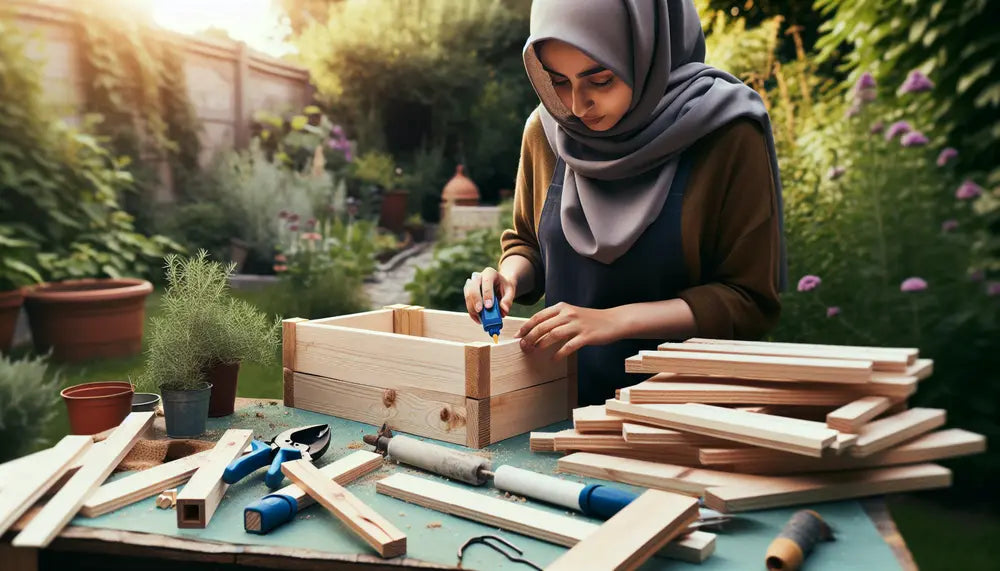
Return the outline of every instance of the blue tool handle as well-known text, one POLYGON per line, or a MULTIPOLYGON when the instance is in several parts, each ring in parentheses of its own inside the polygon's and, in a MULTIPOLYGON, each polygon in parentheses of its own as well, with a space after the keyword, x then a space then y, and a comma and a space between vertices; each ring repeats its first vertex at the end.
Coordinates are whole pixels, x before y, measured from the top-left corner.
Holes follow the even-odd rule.
POLYGON ((485 303, 480 313, 480 320, 485 331, 491 335, 498 335, 503 326, 503 324, 498 300, 495 299, 491 308, 486 308, 485 303))
POLYGON ((275 489, 280 488, 284 479, 284 475, 281 469, 281 464, 286 461, 301 459, 302 455, 301 450, 292 448, 280 448, 275 455, 265 476, 265 483, 271 489, 275 489))
POLYGON ((270 494, 246 507, 244 511, 245 532, 262 535, 293 519, 297 512, 298 504, 294 497, 282 494, 270 494))
POLYGON ((587 486, 581 491, 579 500, 581 511, 586 515, 603 519, 609 519, 639 496, 630 492, 598 484, 592 484, 587 486))
POLYGON ((228 465, 223 474, 222 480, 229 485, 237 482, 254 471, 267 465, 271 462, 271 458, 272 450, 270 445, 258 440, 251 441, 252 451, 248 454, 236 459, 228 465))

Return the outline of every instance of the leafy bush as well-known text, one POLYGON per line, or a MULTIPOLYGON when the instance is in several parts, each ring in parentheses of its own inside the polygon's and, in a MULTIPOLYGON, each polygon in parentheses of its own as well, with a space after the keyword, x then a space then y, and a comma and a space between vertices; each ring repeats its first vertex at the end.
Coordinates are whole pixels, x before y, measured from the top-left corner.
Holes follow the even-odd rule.
POLYGON ((215 364, 252 361, 266 366, 274 359, 274 351, 280 342, 281 320, 270 321, 267 315, 246 301, 232 296, 229 290, 229 281, 235 265, 224 266, 208 259, 207 252, 203 250, 193 257, 184 259, 172 254, 166 258, 167 289, 161 300, 162 314, 151 319, 147 355, 147 365, 137 384, 148 389, 190 390, 205 380, 205 369, 215 364))
POLYGON ((14 234, 13 229, 0 225, 0 249, 3 253, 3 257, 0 261, 0 292, 10 291, 28 285, 42 281, 40 274, 31 265, 34 261, 34 250, 36 246, 31 242, 10 237, 14 234))
POLYGON ((159 223, 158 230, 184 246, 188 252, 195 252, 201 249, 207 250, 213 259, 228 259, 231 238, 240 234, 239 223, 223 205, 215 201, 204 201, 178 204, 168 210, 159 223))
POLYGON ((277 285, 258 291, 239 292, 239 296, 270 314, 278 315, 284 318, 302 317, 308 319, 317 319, 371 310, 371 301, 367 296, 360 280, 347 273, 328 268, 312 275, 311 284, 308 288, 297 287, 292 281, 282 281, 277 285))
POLYGON ((255 114, 252 129, 256 140, 269 159, 299 172, 316 166, 317 149, 322 157, 322 167, 336 174, 341 174, 353 160, 354 151, 352 142, 346 138, 343 128, 339 125, 334 125, 317 106, 311 105, 304 108, 301 114, 296 114, 286 117, 272 113, 261 111, 255 114))
POLYGON ((43 356, 16 361, 8 356, 0 356, 0 463, 19 457, 43 442, 39 428, 46 425, 55 415, 59 402, 59 381, 57 373, 49 376, 47 358, 43 356))

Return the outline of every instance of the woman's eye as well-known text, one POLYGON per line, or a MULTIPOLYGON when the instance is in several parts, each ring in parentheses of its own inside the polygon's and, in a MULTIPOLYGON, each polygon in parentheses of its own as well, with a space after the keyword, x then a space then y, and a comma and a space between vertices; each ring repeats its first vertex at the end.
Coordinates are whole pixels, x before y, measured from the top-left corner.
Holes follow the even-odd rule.
POLYGON ((569 81, 564 79, 552 79, 552 84, 557 87, 561 87, 564 86, 569 85, 569 81))
POLYGON ((591 80, 592 85, 599 87, 603 87, 608 86, 613 82, 614 78, 613 76, 610 76, 605 79, 601 80, 602 79, 595 79, 591 80))

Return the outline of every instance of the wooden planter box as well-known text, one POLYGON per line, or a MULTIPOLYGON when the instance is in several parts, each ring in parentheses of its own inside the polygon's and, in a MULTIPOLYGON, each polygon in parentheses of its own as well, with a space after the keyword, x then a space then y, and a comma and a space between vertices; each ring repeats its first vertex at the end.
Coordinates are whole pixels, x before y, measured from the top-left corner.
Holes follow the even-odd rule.
MULTIPOLYGON (((316 320, 290 319, 283 321, 284 405, 354 420, 378 426, 385 422, 394 430, 478 448, 569 418, 576 405, 575 359, 552 360, 554 349, 525 354, 515 339, 505 339, 494 345, 480 326, 466 314, 425 309, 417 306, 397 305, 374 311, 316 320)), ((508 316, 504 321, 504 332, 510 338, 525 320, 508 316)))

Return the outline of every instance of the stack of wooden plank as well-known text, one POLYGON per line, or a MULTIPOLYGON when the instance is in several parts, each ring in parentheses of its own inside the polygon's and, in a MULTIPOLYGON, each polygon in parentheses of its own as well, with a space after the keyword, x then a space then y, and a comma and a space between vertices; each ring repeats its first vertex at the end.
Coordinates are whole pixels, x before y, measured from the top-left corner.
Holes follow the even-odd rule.
POLYGON ((571 453, 559 460, 559 471, 702 496, 709 507, 729 512, 950 486, 951 472, 932 462, 985 451, 985 437, 959 429, 945 429, 946 410, 908 407, 908 400, 933 370, 932 360, 919 358, 918 349, 716 340, 696 338, 680 343, 663 343, 654 351, 646 351, 625 360, 626 371, 651 375, 648 379, 620 391, 604 405, 574 409, 574 428, 556 433, 531 433, 531 450, 571 453))

